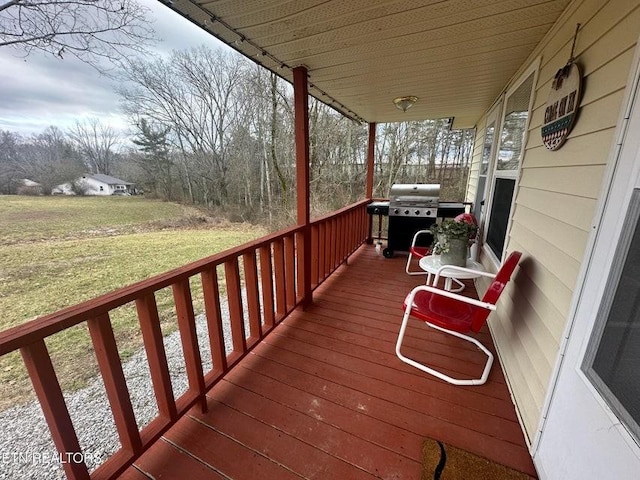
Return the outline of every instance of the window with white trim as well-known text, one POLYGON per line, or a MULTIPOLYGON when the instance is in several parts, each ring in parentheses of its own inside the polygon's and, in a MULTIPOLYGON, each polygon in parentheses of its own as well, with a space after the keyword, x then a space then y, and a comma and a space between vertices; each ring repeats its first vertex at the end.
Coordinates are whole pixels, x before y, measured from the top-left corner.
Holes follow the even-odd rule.
POLYGON ((487 183, 487 178, 490 178, 491 172, 491 160, 495 157, 496 141, 496 134, 498 118, 502 111, 502 103, 499 101, 487 115, 484 140, 481 161, 479 169, 478 181, 474 205, 474 209, 473 213, 477 219, 482 220, 484 213, 484 207, 486 200, 486 194, 488 190, 487 183))
POLYGON ((492 181, 491 203, 487 220, 485 243, 498 261, 502 258, 509 227, 513 200, 517 184, 520 166, 524 152, 527 131, 529 123, 536 69, 532 69, 505 95, 505 100, 495 164, 492 181))
POLYGON ((612 267, 591 339, 589 343, 582 368, 585 373, 621 422, 640 444, 640 375, 638 375, 638 361, 640 354, 640 190, 635 189, 612 267))

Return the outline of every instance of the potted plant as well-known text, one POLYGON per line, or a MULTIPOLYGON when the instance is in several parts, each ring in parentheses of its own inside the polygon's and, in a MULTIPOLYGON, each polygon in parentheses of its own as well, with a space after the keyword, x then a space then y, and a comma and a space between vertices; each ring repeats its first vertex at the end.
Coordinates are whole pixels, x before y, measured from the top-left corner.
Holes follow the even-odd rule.
POLYGON ((468 256, 468 249, 470 242, 475 239, 478 229, 477 223, 474 217, 469 214, 463 214, 453 219, 444 219, 442 222, 434 224, 431 228, 435 243, 433 248, 434 254, 441 254, 441 264, 448 265, 465 266, 468 256))

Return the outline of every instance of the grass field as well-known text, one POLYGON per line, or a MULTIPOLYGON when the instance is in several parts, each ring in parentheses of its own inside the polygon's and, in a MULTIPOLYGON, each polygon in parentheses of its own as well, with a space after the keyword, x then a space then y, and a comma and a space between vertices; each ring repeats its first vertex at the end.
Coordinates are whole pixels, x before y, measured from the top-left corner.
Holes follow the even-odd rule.
MULTIPOLYGON (((135 197, 34 197, 0 196, 0 331, 8 328, 226 249, 266 234, 264 229, 250 225, 213 222, 197 210, 176 204, 135 197)), ((95 363, 86 328, 82 325, 51 337, 47 343, 63 386, 76 389, 95 373, 95 369, 86 366, 95 363)), ((19 354, 10 354, 0 360, 0 410, 27 398, 30 388, 19 354)), ((127 306, 116 311, 112 317, 121 356, 126 357, 141 345, 133 307, 127 306)), ((170 293, 164 291, 157 295, 165 332, 172 331, 170 293)), ((198 298, 197 286, 194 281, 194 298, 198 298)))

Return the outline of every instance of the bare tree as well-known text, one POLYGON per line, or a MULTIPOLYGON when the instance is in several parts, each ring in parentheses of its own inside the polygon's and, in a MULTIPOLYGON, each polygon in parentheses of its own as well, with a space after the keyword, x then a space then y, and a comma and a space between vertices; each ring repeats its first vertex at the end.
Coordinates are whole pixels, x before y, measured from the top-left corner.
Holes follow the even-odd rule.
POLYGON ((27 138, 10 132, 0 131, 0 193, 4 194, 17 193, 19 182, 25 178, 37 182, 40 186, 42 193, 49 194, 53 187, 76 177, 86 170, 81 161, 77 152, 61 130, 51 125, 41 133, 27 138))
POLYGON ((44 193, 50 193, 53 187, 77 177, 85 171, 79 155, 63 132, 55 126, 50 126, 40 134, 32 136, 21 150, 21 161, 25 173, 25 177, 36 181, 41 184, 44 193))
POLYGON ((12 47, 21 51, 27 56, 35 49, 62 58, 68 55, 75 57, 102 72, 107 72, 104 61, 118 64, 125 57, 133 52, 144 53, 146 44, 154 39, 154 33, 146 17, 149 10, 143 7, 134 0, 55 0, 6 0, 0 2, 0 46, 12 47))
POLYGON ((135 124, 143 115, 159 127, 171 127, 167 139, 181 152, 183 172, 187 181, 190 197, 206 204, 223 204, 227 201, 229 190, 229 151, 231 140, 244 113, 245 105, 240 99, 242 80, 247 63, 243 58, 231 55, 220 50, 212 50, 203 47, 187 51, 174 52, 168 60, 160 59, 132 62, 123 73, 131 83, 119 92, 123 98, 124 108, 135 124))
POLYGON ((110 174, 115 160, 120 142, 120 134, 111 127, 103 125, 98 119, 94 118, 83 122, 76 122, 75 126, 69 130, 69 137, 74 141, 86 164, 94 173, 110 174))
POLYGON ((20 178, 24 177, 23 172, 20 165, 18 152, 21 141, 21 137, 16 133, 2 130, 0 133, 0 194, 10 194, 15 193, 16 181, 20 178))

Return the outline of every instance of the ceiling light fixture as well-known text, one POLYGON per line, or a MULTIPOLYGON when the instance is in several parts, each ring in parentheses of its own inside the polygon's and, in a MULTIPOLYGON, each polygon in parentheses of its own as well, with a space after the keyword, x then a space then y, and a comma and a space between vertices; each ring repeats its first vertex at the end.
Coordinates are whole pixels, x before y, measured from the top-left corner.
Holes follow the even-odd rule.
POLYGON ((399 97, 396 97, 393 102, 397 108, 405 112, 414 105, 418 98, 417 96, 403 96, 399 97))

